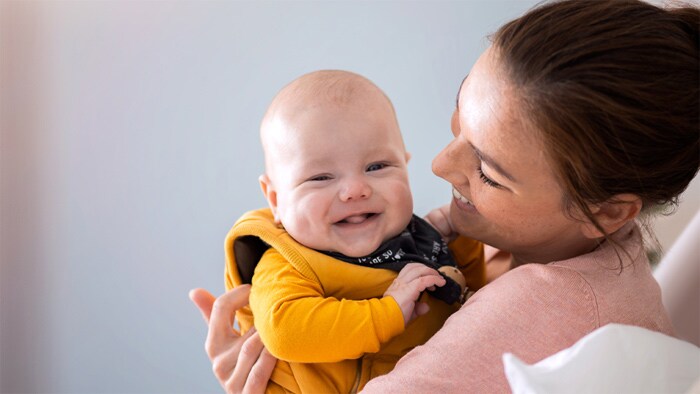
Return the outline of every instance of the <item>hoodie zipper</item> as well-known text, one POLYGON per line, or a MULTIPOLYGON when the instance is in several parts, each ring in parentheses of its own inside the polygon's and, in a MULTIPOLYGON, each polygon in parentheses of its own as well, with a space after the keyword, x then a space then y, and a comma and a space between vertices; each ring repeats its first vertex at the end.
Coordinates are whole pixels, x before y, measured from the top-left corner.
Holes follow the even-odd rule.
POLYGON ((362 370, 362 366, 363 358, 365 357, 361 357, 357 359, 357 370, 356 374, 355 381, 351 390, 350 389, 350 393, 354 394, 358 392, 359 387, 361 380, 362 370))

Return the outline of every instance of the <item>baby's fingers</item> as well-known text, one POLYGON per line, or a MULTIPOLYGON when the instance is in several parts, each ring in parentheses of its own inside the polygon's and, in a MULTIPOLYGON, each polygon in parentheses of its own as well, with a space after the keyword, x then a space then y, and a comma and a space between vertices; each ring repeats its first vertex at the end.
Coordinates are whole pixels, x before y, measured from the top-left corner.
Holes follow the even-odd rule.
POLYGON ((440 275, 435 271, 437 273, 429 275, 421 276, 415 279, 411 283, 411 285, 415 286, 416 290, 420 292, 428 288, 435 286, 439 287, 444 286, 446 282, 445 278, 440 275))
POLYGON ((399 273, 397 279, 406 283, 411 282, 419 278, 427 276, 440 276, 438 271, 423 264, 419 263, 408 263, 399 273))

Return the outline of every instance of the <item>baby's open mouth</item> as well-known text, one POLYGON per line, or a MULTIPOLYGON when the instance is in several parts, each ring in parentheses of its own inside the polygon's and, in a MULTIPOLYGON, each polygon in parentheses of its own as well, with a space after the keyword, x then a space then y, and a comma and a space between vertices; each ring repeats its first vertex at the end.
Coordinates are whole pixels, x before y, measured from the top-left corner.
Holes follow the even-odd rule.
POLYGON ((364 213, 366 214, 362 214, 352 215, 347 217, 337 222, 337 224, 359 224, 377 215, 376 213, 364 213))

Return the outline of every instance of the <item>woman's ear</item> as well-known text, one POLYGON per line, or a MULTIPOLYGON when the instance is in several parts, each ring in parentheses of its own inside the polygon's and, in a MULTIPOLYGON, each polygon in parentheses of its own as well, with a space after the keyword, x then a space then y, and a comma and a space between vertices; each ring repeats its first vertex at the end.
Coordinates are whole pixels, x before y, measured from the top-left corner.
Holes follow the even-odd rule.
POLYGON ((277 193, 272 182, 267 174, 263 174, 259 176, 260 185, 264 196, 265 197, 272 212, 276 223, 280 223, 277 214, 277 193))
MULTIPOLYGON (((642 206, 642 202, 639 196, 632 194, 618 194, 609 199, 608 201, 590 206, 591 212, 598 223, 607 234, 613 233, 630 221, 635 219, 641 211, 642 206)), ((589 238, 599 238, 605 236, 587 217, 582 225, 582 231, 585 236, 589 238)))

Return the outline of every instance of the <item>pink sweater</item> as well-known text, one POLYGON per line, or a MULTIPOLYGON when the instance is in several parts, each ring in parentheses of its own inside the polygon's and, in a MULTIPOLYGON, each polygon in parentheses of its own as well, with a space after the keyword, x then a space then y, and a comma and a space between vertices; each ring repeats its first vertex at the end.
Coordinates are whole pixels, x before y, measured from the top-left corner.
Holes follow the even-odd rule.
POLYGON ((631 222, 612 236, 632 256, 631 261, 624 252, 620 251, 625 267, 620 273, 618 257, 612 245, 607 242, 593 252, 567 260, 543 264, 528 264, 512 269, 474 294, 461 309, 450 317, 442 328, 424 345, 416 348, 401 359, 392 372, 371 381, 364 388, 364 393, 485 392, 509 392, 501 358, 503 353, 510 352, 526 362, 533 363, 568 347, 593 330, 609 323, 619 323, 639 326, 671 335, 673 331, 669 317, 661 302, 660 288, 653 277, 643 248, 639 229, 631 222))

